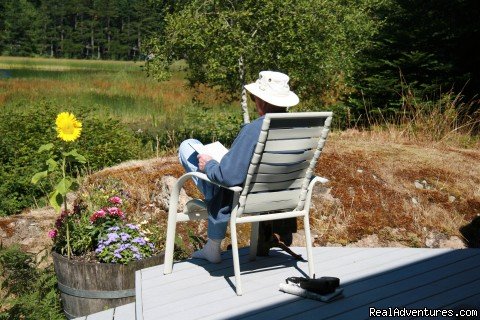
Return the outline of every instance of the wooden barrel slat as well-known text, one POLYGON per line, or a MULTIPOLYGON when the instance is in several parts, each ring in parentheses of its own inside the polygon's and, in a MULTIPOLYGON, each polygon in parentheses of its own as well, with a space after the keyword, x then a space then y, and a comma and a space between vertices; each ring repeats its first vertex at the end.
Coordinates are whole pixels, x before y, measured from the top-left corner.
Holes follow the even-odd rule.
POLYGON ((105 294, 116 294, 111 292, 121 291, 119 295, 124 295, 131 292, 135 289, 135 271, 149 267, 162 264, 164 261, 164 254, 162 253, 152 257, 138 261, 133 261, 126 265, 121 264, 99 263, 86 262, 70 260, 60 254, 52 252, 55 270, 59 284, 59 289, 65 289, 61 293, 61 297, 66 315, 69 319, 83 316, 130 303, 135 301, 135 296, 116 298, 107 298, 99 297, 105 294))

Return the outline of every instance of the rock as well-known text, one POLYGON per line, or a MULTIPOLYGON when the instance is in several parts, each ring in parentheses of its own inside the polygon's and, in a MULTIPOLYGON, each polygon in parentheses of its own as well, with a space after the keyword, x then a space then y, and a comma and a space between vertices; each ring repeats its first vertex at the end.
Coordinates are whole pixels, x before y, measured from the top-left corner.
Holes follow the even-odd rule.
MULTIPOLYGON (((305 247, 305 234, 304 230, 299 230, 295 233, 292 234, 293 238, 292 242, 291 247, 305 247)), ((312 236, 312 242, 314 240, 312 236)))
POLYGON ((447 248, 460 249, 467 248, 463 240, 456 236, 452 236, 447 239, 443 239, 439 241, 438 247, 441 248, 447 248))
POLYGON ((53 228, 57 215, 53 208, 49 207, 37 209, 24 213, 0 218, 0 233, 1 239, 0 241, 2 246, 9 247, 16 244, 20 245, 21 249, 30 253, 37 254, 51 247, 52 243, 47 234, 49 230, 53 228))
POLYGON ((413 197, 411 200, 414 205, 418 205, 419 203, 419 202, 417 198, 413 197))
MULTIPOLYGON (((177 180, 174 176, 166 175, 168 176, 164 176, 155 183, 157 190, 159 190, 158 194, 153 197, 152 202, 156 204, 160 208, 168 212, 169 202, 172 191, 175 184, 177 180)), ((179 196, 179 203, 177 211, 183 211, 187 202, 192 199, 186 194, 184 189, 182 189, 179 196)))
POLYGON ((430 231, 425 239, 425 243, 426 247, 431 248, 450 248, 457 249, 466 248, 465 244, 459 237, 455 236, 450 236, 438 232, 430 231))
POLYGON ((357 173, 363 173, 363 170, 361 169, 357 169, 357 173))
POLYGON ((415 180, 414 184, 417 189, 424 189, 424 185, 417 180, 415 180))
POLYGON ((456 201, 456 197, 451 195, 448 197, 448 201, 451 203, 454 203, 452 202, 456 201))
MULTIPOLYGON (((305 232, 302 228, 301 230, 299 230, 295 233, 292 234, 293 237, 291 247, 305 247, 305 232)), ((315 230, 311 229, 311 237, 312 245, 318 237, 319 237, 315 230)))
POLYGON ((380 247, 382 246, 379 238, 377 234, 372 234, 364 237, 356 242, 351 243, 346 246, 348 247, 380 247))

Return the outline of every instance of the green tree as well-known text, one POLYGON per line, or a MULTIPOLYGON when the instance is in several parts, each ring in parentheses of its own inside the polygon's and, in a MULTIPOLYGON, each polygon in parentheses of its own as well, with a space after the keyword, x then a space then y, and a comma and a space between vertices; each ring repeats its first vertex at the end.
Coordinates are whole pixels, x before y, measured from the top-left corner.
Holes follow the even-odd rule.
POLYGON ((368 108, 383 110, 392 115, 398 112, 404 103, 403 99, 407 91, 413 93, 418 99, 431 100, 451 90, 457 93, 461 91, 469 98, 477 96, 480 85, 480 58, 475 47, 480 37, 480 2, 472 0, 427 0, 423 1, 407 0, 389 0, 389 4, 376 10, 376 16, 387 21, 375 38, 375 45, 362 56, 363 65, 356 77, 356 91, 352 96, 351 102, 357 116, 365 112, 365 102, 368 108))
POLYGON ((243 83, 256 79, 259 71, 268 69, 281 71, 290 75, 293 88, 299 93, 303 101, 308 100, 315 103, 336 104, 349 92, 350 81, 357 64, 356 61, 358 54, 371 45, 372 36, 376 34, 381 22, 372 18, 371 11, 382 1, 366 0, 358 0, 346 2, 341 0, 301 0, 297 1, 289 0, 235 1, 195 0, 174 9, 166 15, 164 32, 149 40, 148 52, 155 56, 147 65, 148 72, 158 78, 163 79, 168 76, 168 67, 173 60, 185 58, 189 66, 189 78, 192 83, 206 83, 237 95, 243 83))
POLYGON ((5 0, 3 4, 1 20, 0 24, 3 28, 0 34, 0 47, 3 47, 3 53, 10 55, 27 56, 35 54, 39 52, 39 28, 37 12, 33 4, 26 0, 5 0))

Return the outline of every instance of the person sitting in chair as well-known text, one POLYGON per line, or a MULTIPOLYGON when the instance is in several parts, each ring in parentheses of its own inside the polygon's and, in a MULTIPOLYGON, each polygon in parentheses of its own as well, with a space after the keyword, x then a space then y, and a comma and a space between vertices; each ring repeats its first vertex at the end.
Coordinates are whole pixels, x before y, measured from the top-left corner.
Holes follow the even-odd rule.
MULTIPOLYGON (((256 110, 260 117, 251 123, 244 125, 228 152, 224 156, 219 163, 206 154, 198 154, 190 145, 202 143, 195 139, 189 139, 182 142, 179 148, 179 160, 187 172, 198 171, 204 172, 210 180, 226 186, 239 186, 243 184, 247 176, 247 171, 257 143, 265 113, 273 113, 286 112, 289 107, 297 105, 299 101, 298 96, 290 90, 288 83, 289 77, 283 73, 271 71, 260 71, 258 80, 245 86, 256 106, 256 110)), ((193 253, 192 257, 205 259, 213 263, 221 263, 221 242, 225 237, 227 225, 230 215, 233 192, 194 177, 194 182, 204 196, 208 212, 208 240, 202 249, 193 253)))

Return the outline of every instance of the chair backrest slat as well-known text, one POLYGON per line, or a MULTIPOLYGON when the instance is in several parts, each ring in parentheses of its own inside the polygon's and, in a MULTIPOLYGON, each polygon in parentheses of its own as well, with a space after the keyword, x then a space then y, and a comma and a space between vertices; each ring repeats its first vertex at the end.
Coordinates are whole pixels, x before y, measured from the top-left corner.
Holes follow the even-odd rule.
POLYGON ((288 173, 308 168, 310 162, 306 161, 301 161, 303 162, 286 163, 288 164, 281 165, 279 164, 275 165, 263 163, 260 163, 257 170, 257 173, 261 173, 265 174, 270 173, 277 174, 288 173))
POLYGON ((251 183, 259 183, 257 182, 264 183, 279 182, 286 181, 294 179, 303 178, 307 169, 301 169, 301 170, 288 173, 266 174, 259 173, 253 174, 251 183))
POLYGON ((311 159, 314 153, 314 150, 307 150, 302 153, 288 153, 284 154, 274 153, 262 153, 261 158, 260 162, 262 163, 273 164, 278 164, 291 163, 298 162, 311 159))
POLYGON ((239 200, 239 207, 237 211, 237 216, 247 213, 257 213, 278 210, 302 210, 306 192, 314 167, 322 149, 329 130, 332 114, 331 112, 311 112, 309 113, 293 113, 267 114, 264 119, 259 139, 252 158, 242 193, 239 200))
MULTIPOLYGON (((311 117, 308 116, 304 117, 300 117, 294 118, 284 117, 272 118, 269 128, 271 129, 280 128, 296 128, 313 127, 324 126, 326 119, 319 117, 311 117)), ((303 113, 306 114, 313 114, 314 112, 310 113, 303 113)), ((296 113, 299 114, 301 113, 296 113)))
POLYGON ((245 205, 246 212, 250 212, 252 209, 256 212, 262 212, 274 210, 283 209, 287 206, 291 209, 295 208, 298 202, 298 198, 300 193, 300 189, 291 190, 272 192, 267 193, 269 198, 265 197, 265 193, 251 193, 247 195, 242 204, 242 200, 239 205, 245 205))
POLYGON ((298 179, 276 182, 264 183, 258 182, 251 184, 250 185, 249 193, 258 192, 272 191, 276 191, 290 189, 296 189, 301 188, 303 180, 303 178, 298 178, 298 179))
POLYGON ((264 152, 282 152, 287 153, 287 151, 297 151, 301 150, 302 151, 314 148, 316 148, 318 142, 318 138, 306 138, 302 139, 293 139, 271 140, 267 140, 264 148, 264 152))
POLYGON ((297 199, 290 199, 273 202, 265 201, 267 202, 257 203, 253 203, 249 202, 245 204, 244 208, 244 212, 247 213, 253 213, 251 212, 258 213, 267 212, 275 210, 285 210, 285 208, 289 208, 291 209, 295 208, 298 202, 298 197, 297 195, 297 199))
POLYGON ((319 137, 324 127, 305 127, 303 128, 298 128, 276 129, 270 129, 268 133, 268 140, 283 139, 307 138, 314 137, 319 137))

